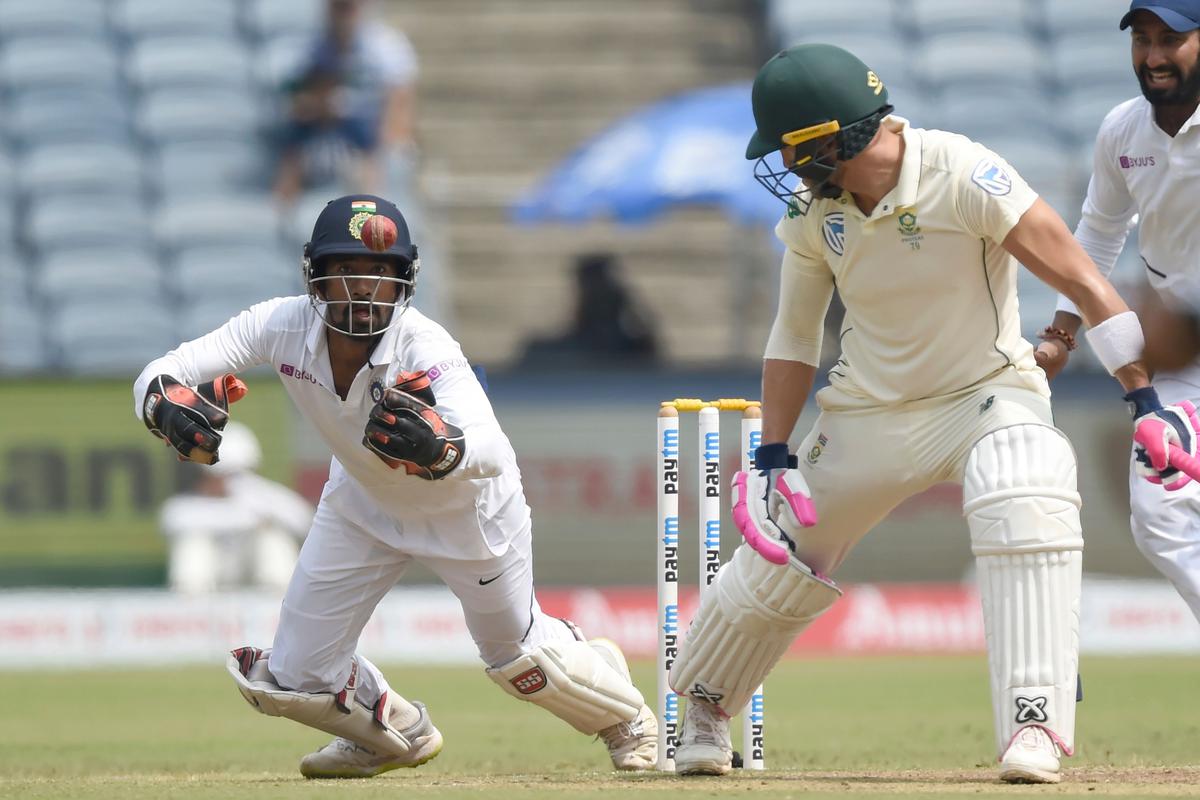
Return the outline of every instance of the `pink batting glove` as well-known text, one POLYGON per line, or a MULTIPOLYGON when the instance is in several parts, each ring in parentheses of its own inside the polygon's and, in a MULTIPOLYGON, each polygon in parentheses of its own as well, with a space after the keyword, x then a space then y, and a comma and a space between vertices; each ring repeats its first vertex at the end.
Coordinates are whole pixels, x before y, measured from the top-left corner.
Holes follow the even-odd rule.
POLYGON ((771 468, 735 473, 732 490, 734 522, 748 544, 769 562, 781 565, 787 564, 794 550, 795 537, 801 529, 815 525, 818 517, 803 476, 795 468, 771 468))

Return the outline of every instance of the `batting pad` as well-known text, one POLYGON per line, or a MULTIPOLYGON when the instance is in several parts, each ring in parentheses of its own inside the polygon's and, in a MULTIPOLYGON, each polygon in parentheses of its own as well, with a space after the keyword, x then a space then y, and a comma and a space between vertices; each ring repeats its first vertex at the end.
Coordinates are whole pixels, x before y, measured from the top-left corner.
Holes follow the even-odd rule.
POLYGON ((1080 498, 1076 490, 1076 468, 1073 450, 1060 431, 1045 425, 1019 425, 995 431, 976 444, 969 457, 964 478, 964 514, 968 520, 976 562, 988 650, 998 755, 1003 753, 1022 726, 1037 725, 1045 729, 1068 756, 1073 753, 1078 662, 1080 588, 1083 540, 1079 517, 1080 498))
POLYGON ((793 556, 785 566, 769 562, 744 542, 720 571, 710 590, 705 593, 670 672, 670 685, 676 693, 714 704, 729 716, 739 713, 771 670, 798 635, 843 593, 831 582, 818 576, 793 556))
POLYGON ((487 670, 487 674, 510 695, 543 707, 581 732, 592 735, 616 724, 635 720, 644 704, 643 696, 629 680, 619 673, 588 644, 582 641, 550 641, 504 665, 487 670))
POLYGON ((390 721, 394 711, 404 704, 419 717, 420 712, 400 696, 386 691, 380 698, 373 712, 354 700, 356 669, 352 672, 346 688, 340 693, 314 693, 286 690, 279 686, 267 668, 269 652, 250 647, 233 650, 227 661, 227 668, 237 684, 239 691, 251 706, 263 714, 288 718, 310 727, 348 739, 382 754, 391 754, 403 757, 410 753, 411 745, 405 734, 392 726, 390 721))

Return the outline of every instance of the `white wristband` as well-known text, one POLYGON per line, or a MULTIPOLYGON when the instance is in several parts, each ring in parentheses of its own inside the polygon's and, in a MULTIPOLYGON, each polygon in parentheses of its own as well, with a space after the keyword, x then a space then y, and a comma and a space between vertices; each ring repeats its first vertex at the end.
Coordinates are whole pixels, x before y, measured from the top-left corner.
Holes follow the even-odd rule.
POLYGON ((1087 339, 1100 362, 1111 375, 1121 368, 1140 359, 1144 348, 1144 335, 1137 315, 1131 310, 1114 315, 1088 330, 1086 334, 1087 339))

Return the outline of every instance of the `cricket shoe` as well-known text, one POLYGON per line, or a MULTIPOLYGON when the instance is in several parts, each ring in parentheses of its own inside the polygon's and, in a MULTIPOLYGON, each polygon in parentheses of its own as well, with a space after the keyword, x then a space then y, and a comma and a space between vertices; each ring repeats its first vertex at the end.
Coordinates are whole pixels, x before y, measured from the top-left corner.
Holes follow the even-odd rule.
POLYGON ((1060 769, 1060 748, 1046 730, 1037 725, 1029 725, 1019 730, 1002 757, 1000 763, 1000 780, 1011 783, 1057 783, 1061 780, 1060 769))
MULTIPOLYGON (((600 731, 597 735, 607 746, 614 767, 619 770, 648 770, 656 767, 658 727, 656 718, 648 705, 643 704, 638 714, 633 720, 621 722, 600 731)), ((631 683, 631 676, 623 653, 615 643, 607 639, 592 639, 587 642, 603 659, 627 681, 631 683)))
POLYGON ((433 725, 425 707, 422 703, 413 700, 412 705, 419 710, 419 719, 408 728, 399 731, 400 735, 411 745, 405 754, 388 753, 382 754, 343 737, 338 737, 319 750, 304 757, 299 765, 303 777, 316 779, 372 777, 388 771, 400 768, 413 768, 426 763, 436 757, 443 747, 443 738, 439 730, 433 725))
POLYGON ((681 775, 725 775, 731 770, 733 753, 729 729, 729 720, 715 706, 689 697, 685 717, 675 754, 675 773, 681 775))

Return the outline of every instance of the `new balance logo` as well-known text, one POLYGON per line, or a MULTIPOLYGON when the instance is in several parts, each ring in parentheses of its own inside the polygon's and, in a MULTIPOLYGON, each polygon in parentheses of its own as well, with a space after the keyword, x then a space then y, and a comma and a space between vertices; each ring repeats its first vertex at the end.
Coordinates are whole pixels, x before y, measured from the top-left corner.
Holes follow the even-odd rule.
POLYGON ((1018 696, 1014 699, 1018 710, 1015 719, 1017 724, 1030 723, 1044 723, 1048 721, 1048 716, 1044 709, 1049 699, 1043 696, 1032 698, 1018 696))

